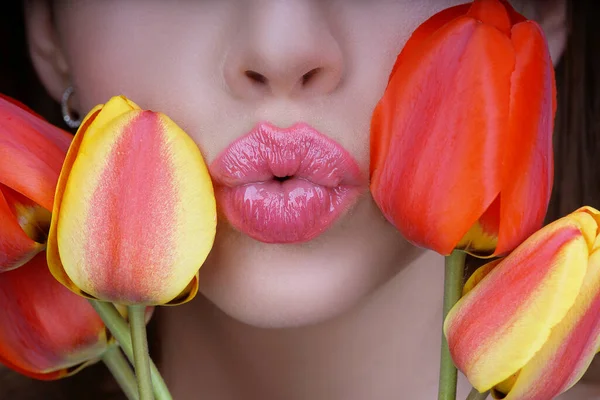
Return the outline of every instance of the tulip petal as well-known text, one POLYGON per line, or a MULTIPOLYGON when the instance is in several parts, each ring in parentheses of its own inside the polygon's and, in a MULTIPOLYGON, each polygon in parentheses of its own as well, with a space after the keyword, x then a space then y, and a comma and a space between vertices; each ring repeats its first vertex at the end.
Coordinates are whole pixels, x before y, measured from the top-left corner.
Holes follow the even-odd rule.
POLYGON ((80 293, 123 304, 163 304, 175 299, 189 299, 188 293, 180 293, 186 288, 193 292, 197 286, 195 276, 212 246, 216 224, 216 209, 211 180, 199 150, 194 142, 164 114, 138 110, 116 110, 113 115, 104 112, 113 104, 111 100, 104 106, 87 131, 81 130, 82 140, 73 144, 78 147, 74 161, 67 156, 68 180, 64 186, 59 182, 59 190, 63 191, 60 201, 55 233, 62 270, 58 276, 67 275, 80 293))
MULTIPOLYGON (((598 227, 600 227, 600 211, 592 207, 588 206, 583 206, 571 214, 569 218, 578 217, 582 217, 578 219, 582 225, 585 225, 588 220, 586 214, 592 217, 598 227)), ((599 241, 600 239, 599 232, 594 232, 591 227, 587 230, 582 232, 588 244, 590 255, 600 247, 599 241)))
POLYGON ((164 304, 166 306, 171 306, 183 304, 193 299, 197 294, 199 290, 199 271, 193 278, 183 291, 177 296, 175 298, 164 304))
POLYGON ((91 110, 90 111, 83 120, 78 132, 84 132, 86 137, 89 138, 102 133, 105 131, 106 125, 110 124, 117 118, 130 111, 141 110, 139 106, 124 96, 116 96, 112 98, 105 104, 98 105, 91 110), (101 109, 102 113, 98 113, 101 109))
POLYGON ((73 294, 57 282, 48 271, 44 253, 40 253, 24 266, 0 275, 0 350, 0 362, 30 377, 47 380, 60 378, 73 373, 83 365, 99 358, 107 346, 106 330, 101 320, 89 303, 84 299, 73 294))
POLYGON ((470 4, 463 4, 447 8, 435 14, 416 28, 411 35, 398 56, 390 74, 390 80, 401 63, 405 62, 407 57, 413 54, 418 54, 425 41, 429 40, 432 34, 439 29, 456 18, 465 15, 470 8, 470 4))
POLYGON ((478 391, 484 392, 508 378, 523 367, 547 341, 552 328, 560 322, 574 303, 581 287, 588 263, 588 244, 585 237, 591 232, 596 232, 598 226, 592 217, 578 212, 575 218, 565 217, 549 225, 533 235, 489 272, 450 312, 444 324, 444 331, 447 337, 454 362, 478 391))
POLYGON ((0 184, 0 221, 2 221, 2 229, 0 229, 0 272, 4 272, 19 267, 29 261, 36 254, 43 250, 43 245, 37 243, 29 237, 27 235, 19 224, 15 215, 4 194, 8 189, 0 184))
MULTIPOLYGON (((404 63, 412 63, 408 58, 421 53, 421 49, 432 34, 446 24, 463 15, 467 12, 470 6, 469 4, 464 4, 445 9, 429 18, 416 29, 408 40, 399 54, 390 73, 388 84, 392 79, 399 67, 404 63)), ((371 130, 379 135, 376 140, 371 140, 371 154, 379 155, 386 151, 390 138, 392 132, 388 129, 382 129, 379 125, 385 117, 382 113, 386 113, 382 103, 380 102, 375 108, 372 117, 372 125, 371 130)), ((371 175, 373 172, 373 163, 371 163, 371 175)))
MULTIPOLYGON (((5 102, 3 102, 3 100, 16 106, 20 108, 30 114, 38 118, 43 120, 44 118, 39 114, 23 103, 13 98, 8 96, 1 93, 0 94, 0 104, 5 102)), ((67 147, 68 149, 68 141, 66 144, 65 151, 67 147)))
POLYGON ((496 259, 498 260, 491 261, 480 267, 472 274, 466 282, 463 287, 462 295, 463 297, 479 284, 503 259, 496 259))
POLYGON ((455 247, 475 256, 481 258, 487 258, 494 257, 494 253, 497 247, 500 216, 500 194, 492 203, 479 219, 474 224, 463 238, 459 242, 455 247))
POLYGON ((0 94, 0 119, 4 122, 8 119, 12 120, 16 119, 21 121, 25 121, 30 124, 31 128, 41 133, 57 147, 63 152, 67 151, 70 145, 72 138, 71 134, 49 123, 40 115, 24 104, 13 98, 0 94))
POLYGON ((535 22, 527 21, 514 26, 512 30, 512 39, 517 57, 517 63, 511 82, 511 94, 509 119, 509 129, 505 138, 506 148, 502 165, 511 167, 504 169, 499 237, 498 245, 495 254, 502 254, 509 251, 542 226, 551 194, 553 178, 552 134, 555 109, 554 69, 542 30, 535 22))
POLYGON ((52 209, 54 190, 66 151, 73 136, 52 125, 26 109, 4 98, 0 98, 0 183, 12 188, 48 210, 52 209))
POLYGON ((586 275, 580 292, 573 306, 562 321, 554 327, 548 340, 542 348, 520 372, 510 392, 505 396, 496 396, 508 400, 543 399, 551 399, 566 391, 579 381, 591 363, 600 345, 600 251, 596 251, 590 258, 586 275))
POLYGON ((467 17, 461 17, 447 24, 434 33, 423 49, 411 61, 400 64, 375 112, 372 126, 371 177, 371 190, 376 201, 386 218, 394 224, 408 240, 420 246, 427 247, 445 255, 449 254, 497 197, 501 189, 502 177, 497 166, 501 163, 507 120, 510 91, 509 83, 515 63, 515 55, 510 40, 498 30, 467 17))
POLYGON ((507 36, 510 36, 511 22, 508 12, 504 4, 497 0, 475 0, 468 11, 467 15, 476 19, 484 23, 495 27, 507 36))
POLYGON ((55 279, 75 293, 81 296, 92 298, 94 297, 83 292, 74 284, 65 271, 59 254, 57 228, 57 222, 59 218, 61 206, 67 181, 83 140, 88 128, 99 114, 101 106, 98 106, 89 113, 83 121, 68 150, 64 162, 56 187, 55 197, 53 206, 51 223, 47 243, 47 261, 49 269, 55 279))

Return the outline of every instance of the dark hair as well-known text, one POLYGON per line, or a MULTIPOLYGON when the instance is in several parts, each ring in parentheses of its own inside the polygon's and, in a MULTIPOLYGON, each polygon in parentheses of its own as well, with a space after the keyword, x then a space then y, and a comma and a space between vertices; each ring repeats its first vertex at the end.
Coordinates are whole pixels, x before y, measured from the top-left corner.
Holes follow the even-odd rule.
POLYGON ((559 100, 554 139, 555 155, 555 175, 553 195, 548 214, 550 220, 566 214, 583 205, 599 206, 600 202, 600 57, 597 50, 600 45, 600 31, 596 25, 600 14, 598 2, 593 0, 568 1, 568 41, 565 53, 556 70, 559 100))
MULTIPOLYGON (((600 18, 599 5, 595 0, 568 1, 568 38, 567 49, 556 69, 559 102, 554 140, 555 144, 555 183, 547 219, 551 221, 572 211, 582 205, 600 207, 600 55, 597 50, 600 46, 600 31, 595 25, 600 18)), ((20 2, 6 2, 0 17, 0 37, 6 39, 0 41, 0 92, 20 100, 56 124, 62 127, 59 106, 49 98, 36 77, 28 57, 22 13, 20 2)), ((53 382, 37 382, 0 367, 0 397, 21 400, 66 400, 87 398, 91 400, 124 399, 117 386, 103 366, 99 364, 85 370, 73 377, 53 382)), ((600 359, 597 359, 584 378, 600 381, 600 359)), ((153 354, 160 354, 155 350, 158 342, 153 340, 160 317, 158 313, 150 324, 150 342, 154 345, 153 354)))

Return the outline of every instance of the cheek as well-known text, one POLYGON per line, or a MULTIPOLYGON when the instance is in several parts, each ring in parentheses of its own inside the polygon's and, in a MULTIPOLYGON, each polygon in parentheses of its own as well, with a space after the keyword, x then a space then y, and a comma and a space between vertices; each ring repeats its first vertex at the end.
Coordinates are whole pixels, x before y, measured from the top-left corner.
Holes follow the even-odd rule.
POLYGON ((138 1, 106 0, 101 2, 87 1, 74 2, 60 11, 57 23, 69 66, 70 77, 78 92, 77 97, 84 112, 118 94, 125 94, 143 107, 161 111, 185 121, 194 118, 196 114, 210 115, 220 100, 218 90, 222 92, 220 68, 232 34, 236 13, 231 11, 229 2, 193 2, 185 1, 177 2, 146 1, 142 7, 138 1))
MULTIPOLYGON (((212 94, 204 84, 207 80, 199 79, 195 74, 206 75, 210 72, 202 69, 206 64, 195 65, 194 74, 189 70, 193 67, 181 54, 187 54, 184 49, 178 50, 168 46, 170 52, 164 51, 158 52, 147 47, 138 46, 134 43, 119 43, 118 37, 90 45, 81 44, 84 50, 75 50, 79 54, 71 61, 72 79, 75 85, 82 109, 88 110, 97 104, 106 102, 112 96, 122 94, 134 100, 144 108, 154 109, 172 115, 178 112, 178 104, 188 104, 194 100, 197 108, 204 108, 211 104, 205 100, 212 94), (163 58, 179 59, 182 63, 167 63, 163 58), (207 96, 197 96, 198 91, 207 96)), ((82 37, 79 41, 86 41, 82 37)), ((93 38, 86 38, 93 42, 93 38)))

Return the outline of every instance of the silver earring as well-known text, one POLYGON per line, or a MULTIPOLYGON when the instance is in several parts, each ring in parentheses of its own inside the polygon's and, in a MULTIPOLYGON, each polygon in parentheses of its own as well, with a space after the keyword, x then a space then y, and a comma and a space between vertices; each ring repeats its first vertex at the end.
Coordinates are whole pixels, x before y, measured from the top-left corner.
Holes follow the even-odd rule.
POLYGON ((63 119, 66 124, 69 128, 75 129, 79 127, 81 123, 81 118, 75 113, 71 109, 69 105, 69 100, 71 96, 74 92, 73 86, 69 86, 64 92, 62 96, 61 103, 61 110, 63 119))

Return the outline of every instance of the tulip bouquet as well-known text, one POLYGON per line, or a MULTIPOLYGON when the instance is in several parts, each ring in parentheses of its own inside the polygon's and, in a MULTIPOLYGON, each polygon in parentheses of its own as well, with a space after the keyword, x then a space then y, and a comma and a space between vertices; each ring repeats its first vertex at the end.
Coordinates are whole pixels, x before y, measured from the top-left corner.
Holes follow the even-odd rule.
POLYGON ((537 23, 525 19, 504 0, 476 0, 471 3, 446 9, 427 20, 414 32, 397 59, 386 90, 373 115, 371 142, 371 193, 384 214, 410 242, 446 256, 444 319, 439 392, 439 400, 456 399, 457 366, 474 386, 470 399, 485 399, 490 391, 495 399, 553 399, 577 383, 600 346, 600 268, 598 256, 600 212, 587 206, 541 229, 551 194, 553 174, 552 135, 556 98, 553 67, 544 34, 537 23), (465 253, 482 258, 495 258, 474 273, 463 287, 465 253))
POLYGON ((0 361, 15 370, 33 378, 49 380, 71 375, 88 365, 101 360, 105 362, 130 399, 171 399, 170 394, 156 367, 149 358, 145 327, 154 306, 180 304, 193 299, 198 289, 198 271, 212 247, 216 226, 216 208, 211 179, 198 147, 172 120, 160 113, 142 110, 128 99, 118 95, 90 112, 74 137, 51 125, 23 106, 5 98, 0 99, 0 214, 2 221, 0 232, 0 307, 4 310, 0 317, 0 361))

